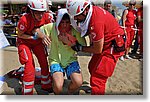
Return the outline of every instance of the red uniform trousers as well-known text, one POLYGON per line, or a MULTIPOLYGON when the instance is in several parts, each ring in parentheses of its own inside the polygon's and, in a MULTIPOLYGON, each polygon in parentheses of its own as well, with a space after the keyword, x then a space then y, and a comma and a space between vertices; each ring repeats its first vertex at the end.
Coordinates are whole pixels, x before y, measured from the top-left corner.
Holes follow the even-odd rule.
POLYGON ((52 87, 51 83, 51 79, 48 66, 47 57, 46 52, 44 46, 41 41, 34 41, 30 43, 25 43, 25 42, 18 44, 18 51, 20 63, 23 65, 25 65, 23 80, 23 84, 22 93, 26 95, 30 95, 33 94, 34 83, 35 77, 35 67, 34 60, 32 55, 32 51, 34 53, 37 58, 41 68, 41 84, 43 89, 48 89, 52 87))
POLYGON ((139 29, 138 33, 139 41, 138 42, 140 46, 140 54, 143 54, 143 29, 139 29))
POLYGON ((92 57, 91 61, 89 62, 89 66, 88 66, 90 74, 91 74, 90 80, 90 84, 92 89, 92 93, 90 94, 95 95, 104 95, 105 93, 105 87, 108 77, 109 77, 113 74, 114 70, 115 67, 117 62, 118 58, 124 54, 124 52, 118 53, 114 53, 112 54, 114 55, 110 54, 110 49, 107 50, 102 52, 102 54, 94 54, 92 57))
POLYGON ((127 35, 127 48, 131 47, 134 37, 135 33, 135 29, 134 31, 133 28, 130 26, 129 25, 126 29, 127 35))

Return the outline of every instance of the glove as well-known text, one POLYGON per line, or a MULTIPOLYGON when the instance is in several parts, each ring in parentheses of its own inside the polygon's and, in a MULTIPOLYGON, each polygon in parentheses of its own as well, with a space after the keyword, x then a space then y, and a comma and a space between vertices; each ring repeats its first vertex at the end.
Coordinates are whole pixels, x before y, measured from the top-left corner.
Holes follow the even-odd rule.
POLYGON ((32 36, 33 41, 34 40, 37 40, 38 38, 38 33, 36 32, 35 31, 34 36, 32 36))
POLYGON ((82 51, 82 45, 77 42, 76 43, 74 46, 71 46, 72 49, 77 52, 82 51))

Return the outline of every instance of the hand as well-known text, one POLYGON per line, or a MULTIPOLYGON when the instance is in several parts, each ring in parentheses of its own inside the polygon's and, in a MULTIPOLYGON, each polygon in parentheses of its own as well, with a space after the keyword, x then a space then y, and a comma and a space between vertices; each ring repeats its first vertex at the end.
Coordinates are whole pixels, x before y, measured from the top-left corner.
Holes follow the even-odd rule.
POLYGON ((51 43, 51 39, 47 36, 45 35, 42 39, 43 44, 47 46, 51 43))
POLYGON ((58 39, 59 37, 60 42, 61 41, 66 45, 71 46, 75 45, 77 40, 76 39, 75 37, 67 33, 63 34, 59 34, 58 39))
POLYGON ((73 49, 73 50, 77 52, 82 51, 82 48, 83 46, 77 42, 76 41, 76 45, 70 47, 73 49))
POLYGON ((70 39, 69 41, 68 37, 63 34, 59 34, 58 36, 59 40, 63 42, 63 44, 70 46, 72 45, 70 39))

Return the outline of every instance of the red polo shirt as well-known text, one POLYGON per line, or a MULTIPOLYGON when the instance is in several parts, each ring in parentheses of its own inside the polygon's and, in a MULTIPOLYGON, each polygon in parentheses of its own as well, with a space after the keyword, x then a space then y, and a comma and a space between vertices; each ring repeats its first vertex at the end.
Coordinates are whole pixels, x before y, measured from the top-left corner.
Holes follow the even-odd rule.
POLYGON ((128 14, 126 16, 127 20, 126 18, 125 25, 128 26, 134 26, 136 17, 136 11, 134 10, 128 10, 128 14))
POLYGON ((95 42, 101 40, 103 37, 104 39, 104 49, 109 47, 111 43, 111 42, 118 34, 123 35, 124 33, 123 29, 120 26, 116 20, 109 12, 105 10, 100 7, 96 6, 93 6, 93 11, 92 16, 90 22, 89 30, 91 35, 90 34, 92 42, 95 42))
POLYGON ((43 17, 42 17, 41 21, 37 21, 33 18, 31 14, 26 14, 20 18, 18 25, 18 29, 26 33, 27 34, 32 35, 32 30, 37 27, 39 27, 45 24, 50 23, 50 20, 51 18, 48 13, 44 13, 43 17))
MULTIPOLYGON (((26 14, 20 18, 18 25, 18 29, 22 31, 26 34, 31 35, 33 35, 32 32, 33 29, 36 28, 43 26, 45 24, 46 24, 50 23, 52 18, 50 16, 48 13, 44 13, 43 17, 42 17, 41 21, 36 21, 33 17, 31 13, 27 14, 26 14)), ((20 42, 37 43, 35 42, 40 40, 41 39, 36 40, 36 41, 32 39, 24 39, 18 38, 17 41, 20 42)))
MULTIPOLYGON (((143 19, 143 7, 139 8, 137 12, 137 16, 141 16, 141 19, 143 19)), ((139 21, 138 28, 143 28, 143 21, 141 21, 140 23, 139 21)))

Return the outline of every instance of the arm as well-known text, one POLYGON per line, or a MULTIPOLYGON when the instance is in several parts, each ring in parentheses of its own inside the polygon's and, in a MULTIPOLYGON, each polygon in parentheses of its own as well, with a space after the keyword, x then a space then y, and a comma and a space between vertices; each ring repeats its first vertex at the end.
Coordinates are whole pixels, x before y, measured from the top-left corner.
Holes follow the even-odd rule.
POLYGON ((141 16, 138 16, 138 22, 141 22, 142 20, 141 16))
POLYGON ((85 52, 96 54, 100 54, 102 51, 103 50, 104 38, 100 39, 100 40, 96 42, 92 42, 94 43, 90 46, 83 46, 82 51, 85 52))
MULTIPOLYGON (((36 40, 38 38, 36 37, 38 36, 34 35, 33 36, 26 33, 28 28, 27 26, 28 24, 27 20, 25 16, 24 15, 21 19, 20 17, 20 20, 18 24, 18 28, 17 26, 18 30, 18 36, 17 34, 18 38, 27 39, 32 39, 36 40)), ((31 33, 35 34, 33 32, 31 33)))
POLYGON ((18 29, 18 35, 16 35, 20 38, 25 39, 33 39, 34 37, 30 35, 25 34, 24 32, 18 29))
POLYGON ((104 39, 105 38, 100 39, 99 41, 93 42, 94 43, 90 46, 82 46, 81 44, 77 43, 76 45, 72 46, 72 49, 78 52, 79 51, 91 53, 96 54, 101 54, 103 49, 104 39))
POLYGON ((143 21, 142 16, 142 10, 141 12, 138 8, 137 17, 137 21, 138 23, 143 21))
POLYGON ((127 18, 126 17, 128 13, 128 10, 125 10, 123 13, 122 19, 122 23, 124 28, 124 32, 126 33, 125 26, 125 22, 127 18))
MULTIPOLYGON (((37 33, 37 37, 42 39, 43 43, 48 46, 51 42, 50 38, 48 37, 50 36, 45 35, 43 30, 43 32, 42 33, 42 29, 38 28, 34 30, 34 34, 36 32, 37 33)), ((43 29, 44 29, 44 28, 43 27, 43 29)))

